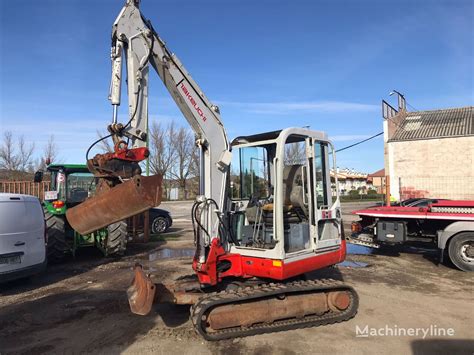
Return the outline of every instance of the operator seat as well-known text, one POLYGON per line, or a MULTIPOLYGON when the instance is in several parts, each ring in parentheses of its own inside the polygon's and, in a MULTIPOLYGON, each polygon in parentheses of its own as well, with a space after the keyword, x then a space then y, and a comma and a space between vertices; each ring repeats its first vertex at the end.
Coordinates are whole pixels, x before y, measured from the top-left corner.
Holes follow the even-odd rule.
MULTIPOLYGON (((308 219, 308 208, 304 201, 304 193, 302 169, 303 165, 299 164, 295 165, 285 166, 283 172, 283 197, 284 201, 283 210, 284 228, 287 229, 290 223, 298 223, 308 219)), ((263 218, 266 225, 273 226, 273 204, 267 204, 262 207, 263 213, 263 218)))
POLYGON ((303 179, 305 178, 302 173, 303 171, 303 164, 297 164, 295 165, 285 166, 283 172, 283 181, 284 183, 283 188, 284 204, 287 206, 291 206, 292 208, 301 209, 305 217, 308 218, 308 209, 304 201, 304 194, 303 179))

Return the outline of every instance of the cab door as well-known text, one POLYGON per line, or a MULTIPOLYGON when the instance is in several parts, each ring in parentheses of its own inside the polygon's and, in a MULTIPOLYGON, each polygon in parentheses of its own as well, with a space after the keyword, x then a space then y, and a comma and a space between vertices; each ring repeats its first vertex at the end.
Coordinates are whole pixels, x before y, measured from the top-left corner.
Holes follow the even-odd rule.
POLYGON ((316 250, 321 251, 337 249, 341 243, 341 219, 338 199, 333 204, 333 197, 331 185, 331 177, 330 170, 331 164, 329 160, 333 158, 332 147, 326 142, 313 140, 314 153, 313 176, 314 195, 315 217, 314 223, 317 235, 316 240, 316 250), (331 155, 328 154, 331 149, 331 155))

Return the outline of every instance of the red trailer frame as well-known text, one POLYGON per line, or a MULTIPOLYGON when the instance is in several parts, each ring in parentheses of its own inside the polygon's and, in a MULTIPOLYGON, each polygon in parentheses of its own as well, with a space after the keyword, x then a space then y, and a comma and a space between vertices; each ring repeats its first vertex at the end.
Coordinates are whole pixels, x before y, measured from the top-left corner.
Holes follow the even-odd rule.
POLYGON ((474 201, 459 201, 443 200, 425 207, 409 207, 391 206, 375 207, 352 212, 362 218, 358 221, 351 224, 352 234, 349 240, 353 243, 377 248, 384 245, 402 244, 408 242, 418 241, 432 243, 440 249, 440 258, 442 263, 446 248, 449 258, 455 266, 464 271, 474 271, 474 201))

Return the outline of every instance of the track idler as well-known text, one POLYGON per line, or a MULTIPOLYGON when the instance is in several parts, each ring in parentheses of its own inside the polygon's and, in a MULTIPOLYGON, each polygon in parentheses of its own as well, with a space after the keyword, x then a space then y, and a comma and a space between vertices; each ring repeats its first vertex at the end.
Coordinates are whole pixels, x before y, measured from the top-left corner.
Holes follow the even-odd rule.
POLYGON ((82 203, 67 210, 66 217, 73 229, 83 235, 87 234, 114 223, 136 215, 160 204, 162 193, 162 175, 147 176, 137 176, 110 189, 88 199, 82 203))

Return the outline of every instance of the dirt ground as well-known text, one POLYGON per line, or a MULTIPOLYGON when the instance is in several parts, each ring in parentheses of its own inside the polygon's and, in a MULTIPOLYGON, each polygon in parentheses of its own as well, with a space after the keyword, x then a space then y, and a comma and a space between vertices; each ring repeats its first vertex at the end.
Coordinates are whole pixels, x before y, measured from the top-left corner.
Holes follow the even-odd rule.
MULTIPOLYGON (((0 285, 0 354, 19 353, 51 354, 60 353, 142 354, 147 353, 170 354, 278 354, 331 353, 378 354, 382 353, 447 354, 474 354, 474 284, 472 275, 436 263, 437 253, 433 250, 408 247, 366 254, 364 248, 352 248, 346 264, 312 273, 309 278, 325 277, 342 280, 356 289, 360 297, 359 312, 352 320, 334 325, 269 334, 218 342, 207 342, 195 334, 188 319, 189 307, 168 305, 156 305, 148 317, 130 314, 125 291, 131 281, 131 268, 137 260, 152 270, 158 281, 171 280, 179 276, 192 273, 191 264, 192 235, 189 214, 190 204, 179 204, 175 202, 161 205, 172 212, 174 224, 165 241, 130 245, 127 256, 118 260, 102 258, 97 251, 84 249, 74 260, 49 267, 47 272, 32 278, 0 285), (455 335, 449 336, 417 336, 386 336, 370 333, 368 337, 356 337, 356 329, 392 329, 421 328, 435 330, 451 328, 455 335)), ((346 223, 351 222, 349 212, 365 205, 352 203, 343 205, 346 223)))

